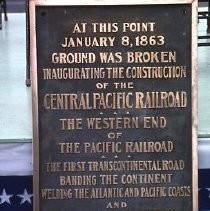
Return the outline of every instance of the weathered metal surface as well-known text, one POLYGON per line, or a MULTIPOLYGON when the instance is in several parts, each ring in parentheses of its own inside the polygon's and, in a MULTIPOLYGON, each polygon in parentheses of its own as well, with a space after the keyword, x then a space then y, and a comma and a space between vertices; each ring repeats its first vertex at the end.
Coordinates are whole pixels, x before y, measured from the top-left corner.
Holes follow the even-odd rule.
POLYGON ((130 210, 134 211, 153 210, 193 210, 193 162, 192 148, 192 78, 193 74, 192 53, 192 8, 190 4, 181 5, 154 5, 102 6, 36 6, 37 85, 39 148, 38 160, 39 176, 39 209, 52 211, 63 210, 130 210), (76 180, 71 180, 74 175, 76 180))

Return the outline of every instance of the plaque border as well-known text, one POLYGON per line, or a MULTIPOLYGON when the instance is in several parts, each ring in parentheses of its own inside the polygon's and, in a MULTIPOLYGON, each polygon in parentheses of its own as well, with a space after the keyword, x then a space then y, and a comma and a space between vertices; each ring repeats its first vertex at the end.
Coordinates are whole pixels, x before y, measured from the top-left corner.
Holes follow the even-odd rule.
POLYGON ((36 31, 35 10, 36 6, 72 6, 105 5, 117 5, 122 6, 141 5, 153 5, 151 4, 160 5, 187 4, 191 4, 192 11, 191 24, 191 70, 192 68, 191 88, 192 124, 192 203, 193 211, 198 211, 198 138, 197 134, 198 120, 198 85, 197 62, 197 18, 198 0, 147 0, 147 3, 145 4, 145 0, 124 0, 122 3, 122 0, 80 0, 78 3, 78 0, 29 0, 30 42, 30 68, 32 79, 32 108, 33 130, 33 168, 34 166, 33 175, 33 188, 34 192, 33 199, 33 211, 39 211, 40 204, 39 193, 39 155, 39 136, 38 113, 38 101, 37 78, 37 66, 36 35, 36 31))

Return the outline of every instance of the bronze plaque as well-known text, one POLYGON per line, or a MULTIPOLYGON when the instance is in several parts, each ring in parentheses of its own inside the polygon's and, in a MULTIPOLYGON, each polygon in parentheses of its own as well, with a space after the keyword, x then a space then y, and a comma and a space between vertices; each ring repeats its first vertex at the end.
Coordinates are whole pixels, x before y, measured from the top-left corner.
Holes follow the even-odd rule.
POLYGON ((145 211, 193 211, 192 140, 192 96, 191 92, 192 74, 192 27, 191 20, 193 7, 189 4, 172 5, 83 6, 35 6, 36 22, 37 74, 38 113, 38 126, 39 138, 37 143, 39 151, 38 156, 38 175, 34 178, 39 181, 38 193, 40 211, 91 211, 114 210, 145 211))

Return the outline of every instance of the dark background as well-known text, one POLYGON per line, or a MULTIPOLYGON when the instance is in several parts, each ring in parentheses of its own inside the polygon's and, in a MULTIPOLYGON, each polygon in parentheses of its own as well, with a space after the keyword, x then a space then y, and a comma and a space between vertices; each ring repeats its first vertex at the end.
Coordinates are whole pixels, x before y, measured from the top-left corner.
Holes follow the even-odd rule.
MULTIPOLYGON (((76 140, 80 142, 93 142, 104 141, 109 130, 104 130, 61 131, 59 129, 58 123, 59 118, 76 118, 99 117, 99 110, 81 111, 70 110, 46 111, 43 107, 43 98, 46 93, 84 93, 101 92, 94 87, 98 80, 42 80, 42 68, 75 67, 82 67, 125 66, 138 66, 187 65, 187 77, 178 79, 134 79, 135 88, 131 90, 118 90, 118 92, 140 91, 144 92, 151 91, 186 91, 188 96, 188 104, 187 108, 173 109, 130 109, 130 116, 165 116, 168 120, 167 128, 148 130, 142 128, 136 129, 123 130, 123 138, 119 141, 144 140, 170 140, 174 141, 175 149, 174 153, 135 153, 131 155, 133 160, 177 160, 181 159, 185 160, 185 169, 182 171, 171 171, 173 174, 173 181, 169 184, 159 184, 159 186, 182 186, 187 185, 192 186, 192 177, 191 172, 192 168, 191 149, 192 151, 191 138, 192 129, 191 122, 191 9, 189 5, 177 5, 147 6, 106 6, 102 7, 98 6, 79 7, 75 6, 62 8, 61 6, 53 7, 37 7, 36 19, 37 23, 38 96, 39 102, 40 167, 40 188, 61 188, 58 183, 58 174, 47 174, 43 163, 51 161, 101 161, 101 155, 97 154, 59 155, 57 144, 63 140, 72 141, 76 140), (77 22, 86 22, 90 24, 93 22, 145 22, 147 21, 155 21, 156 25, 155 32, 148 32, 143 34, 150 35, 165 35, 166 42, 164 46, 142 47, 126 48, 119 44, 111 48, 106 47, 101 47, 65 49, 59 46, 64 37, 72 36, 71 31, 72 26, 77 22), (96 53, 105 51, 115 52, 140 51, 177 51, 177 64, 128 64, 125 62, 118 64, 106 64, 102 65, 99 61, 93 64, 52 64, 50 55, 54 52, 91 52, 96 53)), ((155 210, 192 211, 191 197, 167 197, 165 198, 134 198, 118 200, 127 202, 130 210, 134 211, 155 210)), ((75 199, 69 200, 56 200, 58 201, 41 200, 41 211, 57 211, 61 205, 64 211, 72 210, 81 211, 86 207, 86 211, 100 211, 105 210, 106 205, 111 199, 75 199)), ((94 34, 89 30, 84 36, 124 36, 119 32, 113 35, 112 33, 94 34)), ((130 80, 126 79, 108 79, 103 79, 99 82, 116 82, 130 80)), ((102 117, 113 117, 113 110, 106 109, 102 117)), ((158 186, 158 184, 140 184, 135 187, 143 187, 158 186)), ((120 118, 126 115, 122 108, 117 111, 120 118)), ((142 33, 126 33, 129 37, 142 35, 142 33)), ((126 155, 121 154, 118 160, 127 160, 126 155)), ((109 154, 106 161, 114 160, 113 154, 109 154)), ((124 173, 131 174, 134 172, 118 172, 119 176, 124 173)), ((150 172, 135 172, 136 173, 161 173, 152 171, 150 172)), ((90 175, 95 173, 88 172, 84 172, 85 175, 90 175)), ((117 92, 110 89, 102 92, 117 92)), ((116 172, 110 172, 110 174, 116 174, 116 172)), ((120 187, 121 183, 116 186, 120 187)))

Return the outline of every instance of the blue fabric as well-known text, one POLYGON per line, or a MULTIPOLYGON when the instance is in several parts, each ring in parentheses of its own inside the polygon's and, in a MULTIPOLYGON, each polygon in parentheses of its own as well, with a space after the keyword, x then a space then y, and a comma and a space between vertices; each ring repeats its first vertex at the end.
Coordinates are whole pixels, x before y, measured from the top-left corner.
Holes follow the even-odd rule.
POLYGON ((199 211, 210 211, 210 169, 199 169, 198 173, 198 177, 199 195, 198 193, 199 201, 199 211))
POLYGON ((0 210, 3 211, 33 211, 33 199, 32 180, 32 176, 0 176, 0 210))

